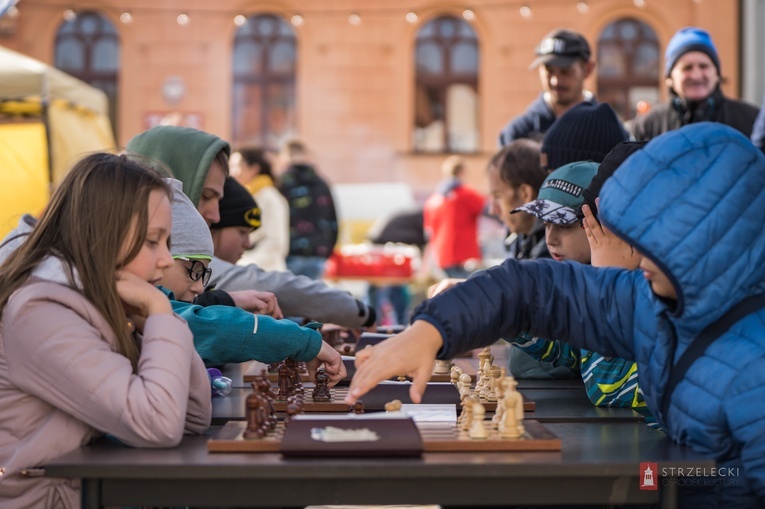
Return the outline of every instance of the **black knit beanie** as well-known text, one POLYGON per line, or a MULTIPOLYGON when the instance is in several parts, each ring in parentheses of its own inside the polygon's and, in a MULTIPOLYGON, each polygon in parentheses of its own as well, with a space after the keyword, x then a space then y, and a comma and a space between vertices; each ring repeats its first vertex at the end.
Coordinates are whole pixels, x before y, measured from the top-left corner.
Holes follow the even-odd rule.
POLYGON ((542 145, 541 150, 547 156, 547 170, 551 171, 573 162, 584 161, 592 161, 600 163, 608 152, 620 142, 626 141, 630 138, 612 108, 606 103, 593 104, 588 102, 582 102, 573 107, 556 120, 545 134, 542 145))
POLYGON ((220 221, 211 225, 210 229, 219 229, 227 227, 238 226, 249 227, 256 229, 260 227, 261 223, 261 212, 256 202, 248 190, 241 185, 233 177, 227 177, 224 186, 224 195, 219 203, 220 221))
MULTIPOLYGON (((595 202, 605 181, 612 176, 617 169, 626 161, 628 157, 645 146, 649 141, 633 141, 631 142, 622 142, 615 146, 604 158, 590 184, 582 193, 584 204, 588 205, 596 219, 598 214, 597 206, 595 202)), ((577 218, 581 221, 584 217, 580 204, 577 210, 577 218)))

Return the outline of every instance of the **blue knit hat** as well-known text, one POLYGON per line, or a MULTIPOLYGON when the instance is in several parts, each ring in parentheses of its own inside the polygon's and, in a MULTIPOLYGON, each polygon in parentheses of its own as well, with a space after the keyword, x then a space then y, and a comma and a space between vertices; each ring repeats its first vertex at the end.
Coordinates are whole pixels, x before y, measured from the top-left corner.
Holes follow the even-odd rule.
POLYGON ((720 73, 720 62, 716 48, 709 33, 701 28, 695 27, 686 27, 676 32, 669 42, 665 52, 665 76, 669 77, 673 67, 679 58, 686 53, 693 51, 700 51, 708 55, 714 63, 719 75, 720 73))

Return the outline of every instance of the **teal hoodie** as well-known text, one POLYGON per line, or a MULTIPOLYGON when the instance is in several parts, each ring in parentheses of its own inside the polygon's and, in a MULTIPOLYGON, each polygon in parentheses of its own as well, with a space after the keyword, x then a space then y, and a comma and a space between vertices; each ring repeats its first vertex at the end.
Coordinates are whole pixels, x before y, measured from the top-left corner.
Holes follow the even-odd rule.
MULTIPOLYGON (((151 159, 164 164, 172 171, 173 177, 183 182, 183 191, 190 199, 195 207, 199 205, 203 185, 211 164, 221 150, 230 156, 230 146, 227 142, 212 134, 192 128, 173 126, 157 126, 133 137, 128 143, 127 148, 128 153, 143 156, 151 159)), ((157 168, 162 172, 164 168, 157 168)))
POLYGON ((269 316, 252 314, 239 308, 219 305, 205 307, 175 300, 174 295, 169 289, 159 287, 170 299, 174 312, 186 320, 193 334, 195 348, 207 367, 231 363, 238 363, 255 360, 265 363, 273 363, 289 358, 301 361, 313 360, 319 353, 322 342, 321 334, 316 330, 306 327, 302 327, 289 320, 277 320, 269 316))

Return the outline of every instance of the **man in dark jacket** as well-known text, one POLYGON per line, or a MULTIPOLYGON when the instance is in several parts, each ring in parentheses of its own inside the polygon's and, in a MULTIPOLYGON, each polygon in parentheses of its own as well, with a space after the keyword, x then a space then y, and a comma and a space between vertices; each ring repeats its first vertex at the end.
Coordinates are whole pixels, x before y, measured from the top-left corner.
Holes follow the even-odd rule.
POLYGON ((649 140, 661 134, 695 122, 706 121, 719 122, 730 126, 751 137, 754 121, 759 111, 757 107, 737 100, 725 97, 720 89, 720 62, 716 48, 708 32, 696 27, 688 27, 678 31, 671 39, 665 51, 665 74, 670 93, 670 101, 656 106, 647 113, 636 118, 632 125, 633 135, 637 141, 649 140))
POLYGON ((530 69, 538 68, 543 91, 524 113, 512 119, 501 131, 499 137, 499 145, 504 146, 516 139, 529 138, 539 141, 555 120, 573 106, 581 102, 596 102, 591 92, 584 90, 584 81, 593 71, 595 63, 591 58, 591 51, 587 40, 579 33, 564 29, 557 29, 545 36, 536 49, 537 59, 531 64, 530 69))

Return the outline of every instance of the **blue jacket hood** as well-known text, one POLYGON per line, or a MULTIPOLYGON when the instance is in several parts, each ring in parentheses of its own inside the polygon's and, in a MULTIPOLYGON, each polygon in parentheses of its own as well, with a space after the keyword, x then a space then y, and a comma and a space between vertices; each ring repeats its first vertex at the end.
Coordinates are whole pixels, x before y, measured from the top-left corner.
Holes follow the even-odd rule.
POLYGON ((699 332, 744 297, 765 292, 765 230, 765 156, 741 133, 723 124, 704 122, 687 126, 658 137, 628 159, 604 185, 601 195, 602 220, 605 224, 657 264, 673 282, 678 296, 677 305, 671 316, 676 319, 682 318, 683 328, 699 332))

